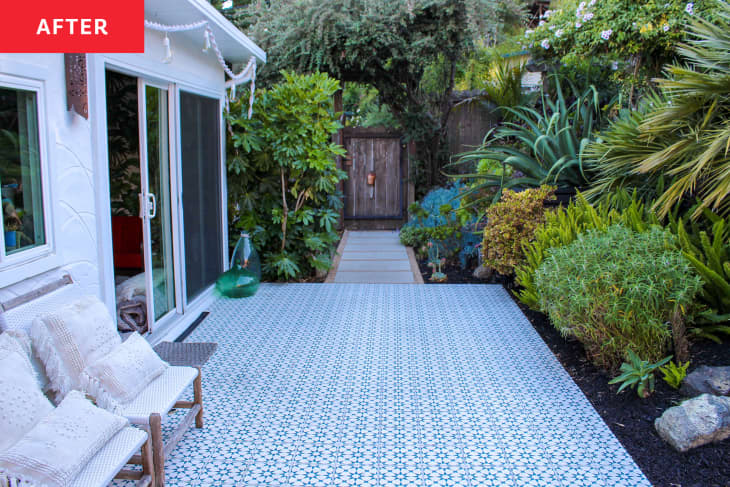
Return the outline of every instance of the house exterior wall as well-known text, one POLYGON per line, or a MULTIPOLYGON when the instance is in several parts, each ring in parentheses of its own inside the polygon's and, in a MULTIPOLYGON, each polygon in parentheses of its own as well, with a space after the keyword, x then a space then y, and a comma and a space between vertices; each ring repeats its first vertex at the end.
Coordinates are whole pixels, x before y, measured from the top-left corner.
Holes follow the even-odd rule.
POLYGON ((62 54, 0 54, 0 73, 21 78, 41 80, 43 84, 41 91, 43 106, 39 103, 40 116, 45 118, 45 130, 40 135, 41 144, 46 146, 45 172, 41 173, 48 186, 46 206, 51 231, 47 237, 51 244, 51 253, 34 261, 22 263, 0 270, 0 300, 22 293, 54 277, 63 270, 71 273, 88 293, 98 293, 99 278, 96 255, 98 243, 96 219, 94 174, 96 170, 93 163, 90 134, 90 121, 66 110, 66 94, 64 68, 64 58, 62 54))
POLYGON ((66 110, 66 92, 63 54, 0 54, 0 74, 42 79, 44 106, 40 116, 45 118, 45 132, 39 135, 46 146, 46 171, 42 174, 48 184, 47 217, 51 219, 51 253, 45 257, 11 267, 0 267, 0 302, 26 292, 69 272, 87 294, 97 294, 113 310, 114 305, 113 266, 106 135, 105 70, 109 68, 162 83, 176 83, 177 88, 219 98, 225 94, 225 76, 212 52, 203 52, 203 36, 201 30, 199 43, 180 35, 170 34, 173 59, 168 65, 162 62, 165 55, 163 44, 164 35, 154 31, 145 30, 145 54, 91 54, 87 56, 88 70, 89 120, 66 110))

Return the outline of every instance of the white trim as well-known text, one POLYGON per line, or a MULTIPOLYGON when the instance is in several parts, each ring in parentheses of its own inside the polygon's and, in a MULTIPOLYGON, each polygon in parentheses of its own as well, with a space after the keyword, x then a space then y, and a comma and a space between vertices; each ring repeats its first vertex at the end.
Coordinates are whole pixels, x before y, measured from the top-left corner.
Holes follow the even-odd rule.
POLYGON ((228 270, 229 264, 229 257, 228 212, 227 170, 226 161, 226 141, 227 137, 226 130, 226 125, 224 117, 225 97, 219 99, 220 126, 219 130, 220 146, 220 182, 221 204, 221 229, 222 235, 222 268, 224 272, 228 270))
POLYGON ((101 297, 112 315, 116 316, 115 272, 114 267, 113 252, 108 252, 113 246, 111 219, 111 202, 109 178, 108 137, 106 84, 106 58, 102 55, 88 54, 87 61, 90 117, 92 153, 95 161, 95 181, 96 189, 95 200, 98 244, 97 263, 100 281, 99 286, 101 293, 101 297))
POLYGON ((230 22, 214 7, 207 0, 188 0, 190 4, 200 11, 202 15, 208 18, 213 23, 258 58, 265 63, 267 60, 266 52, 257 45, 235 26, 230 22))
POLYGON ((177 315, 184 315, 184 298, 182 290, 184 283, 182 276, 184 272, 184 263, 182 259, 183 255, 180 244, 184 238, 183 228, 180 221, 182 211, 181 186, 179 178, 181 172, 179 116, 178 107, 178 85, 172 82, 168 95, 168 116, 170 132, 169 138, 170 178, 170 193, 171 205, 173 262, 175 302, 175 311, 177 315))
POLYGON ((36 110, 39 152, 39 169, 41 180, 41 188, 44 240, 44 244, 35 246, 9 255, 5 255, 4 232, 0 232, 0 288, 10 285, 32 276, 52 269, 58 266, 59 260, 55 252, 55 227, 53 213, 54 203, 51 190, 51 182, 53 178, 53 173, 50 168, 51 143, 47 124, 48 114, 45 79, 30 78, 23 75, 37 76, 50 74, 47 69, 32 69, 32 66, 23 63, 3 62, 3 69, 13 69, 15 74, 0 73, 0 87, 33 92, 36 94, 36 110), (25 265, 31 263, 35 264, 26 270, 25 265))

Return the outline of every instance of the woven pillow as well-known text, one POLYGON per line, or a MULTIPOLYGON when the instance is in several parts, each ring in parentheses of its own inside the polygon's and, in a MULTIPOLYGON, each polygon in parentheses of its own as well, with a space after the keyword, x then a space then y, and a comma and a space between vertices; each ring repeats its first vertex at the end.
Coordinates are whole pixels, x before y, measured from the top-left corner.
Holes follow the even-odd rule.
POLYGON ((53 406, 43 394, 41 390, 27 356, 21 345, 6 333, 2 333, 0 337, 0 418, 0 452, 7 450, 29 431, 45 416, 53 410, 53 406))
POLYGON ((118 346, 110 353, 85 368, 83 372, 84 390, 92 396, 100 406, 113 411, 136 398, 143 389, 166 370, 168 364, 160 359, 148 343, 140 334, 135 332, 129 336, 125 342, 118 346))
POLYGON ((81 374, 85 367, 111 352, 121 341, 114 322, 105 305, 94 296, 87 296, 69 304, 53 312, 38 316, 33 322, 30 330, 34 351, 43 363, 50 382, 50 388, 57 393, 60 400, 73 389, 81 389, 81 374))
MULTIPOLYGON (((30 337, 25 331, 18 329, 4 331, 4 334, 9 336, 15 340, 15 343, 21 347, 25 355, 29 360, 43 393, 47 395, 50 390, 50 382, 45 371, 44 365, 32 350, 32 343, 30 337)), ((2 344, 0 344, 0 352, 2 352, 2 344)))
POLYGON ((83 392, 71 391, 58 407, 54 409, 7 451, 0 453, 0 473, 10 478, 15 478, 29 484, 56 487, 68 486, 87 464, 112 437, 129 423, 126 419, 98 408, 85 398, 83 392))

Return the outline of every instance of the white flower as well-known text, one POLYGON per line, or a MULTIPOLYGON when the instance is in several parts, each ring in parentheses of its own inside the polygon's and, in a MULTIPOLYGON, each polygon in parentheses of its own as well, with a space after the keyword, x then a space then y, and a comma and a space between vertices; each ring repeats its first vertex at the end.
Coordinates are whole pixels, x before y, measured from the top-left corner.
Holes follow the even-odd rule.
POLYGON ((541 46, 546 50, 550 48, 550 43, 548 39, 543 39, 541 43, 541 46))
POLYGON ((578 8, 579 10, 583 10, 586 6, 586 2, 584 1, 583 1, 579 4, 578 8))
POLYGON ((551 31, 553 31, 555 29, 555 25, 551 25, 547 28, 551 31))
POLYGON ((538 25, 538 26, 542 26, 545 25, 545 21, 543 20, 541 20, 538 25))
POLYGON ((665 32, 669 31, 670 28, 668 24, 664 24, 662 28, 663 31, 665 32))
POLYGON ((693 2, 689 2, 686 6, 685 8, 685 12, 690 15, 693 15, 694 13, 694 4, 693 2))
POLYGON ((601 38, 605 40, 609 40, 612 34, 612 29, 608 29, 601 32, 601 38))
POLYGON ((612 61, 611 67, 613 71, 614 71, 618 70, 618 65, 619 67, 618 61, 612 61))
POLYGON ((525 31, 525 38, 529 38, 530 35, 534 33, 534 31, 529 29, 525 31))
POLYGON ((583 22, 591 20, 594 16, 594 14, 590 12, 583 16, 583 22))
POLYGON ((575 24, 576 29, 578 29, 582 27, 582 23, 578 21, 575 24))
POLYGON ((589 7, 594 6, 596 4, 597 0, 590 0, 590 2, 588 4, 589 7))
POLYGON ((563 29, 558 29, 555 33, 556 37, 561 37, 564 32, 563 29))

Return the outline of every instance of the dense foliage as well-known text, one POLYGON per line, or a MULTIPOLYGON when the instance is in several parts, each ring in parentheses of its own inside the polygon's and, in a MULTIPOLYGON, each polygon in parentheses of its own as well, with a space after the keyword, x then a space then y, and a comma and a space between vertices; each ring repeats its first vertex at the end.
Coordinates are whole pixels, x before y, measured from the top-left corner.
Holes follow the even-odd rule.
POLYGON ((337 115, 332 111, 332 96, 339 88, 339 83, 324 74, 298 75, 284 72, 284 81, 258 93, 251 120, 247 116, 247 100, 232 103, 227 120, 229 125, 228 181, 230 208, 231 235, 236 236, 240 228, 253 234, 255 245, 262 251, 264 275, 269 278, 286 279, 308 277, 315 271, 329 269, 334 245, 338 238, 335 228, 341 206, 341 195, 337 193, 337 185, 346 174, 335 166, 335 156, 344 154, 344 150, 330 141, 340 126, 337 115))
POLYGON ((719 20, 714 23, 698 18, 694 19, 689 30, 692 38, 678 49, 687 63, 673 65, 668 68, 668 78, 658 81, 664 96, 639 115, 633 115, 616 124, 606 136, 604 141, 591 149, 601 176, 592 193, 598 195, 604 194, 614 187, 635 184, 641 186, 642 182, 664 176, 670 179, 666 188, 659 193, 655 206, 661 216, 667 215, 678 202, 696 197, 703 201, 693 213, 693 218, 700 218, 703 208, 710 207, 725 214, 730 214, 730 158, 727 151, 730 146, 730 127, 727 122, 730 117, 730 5, 722 1, 718 14, 719 20))
POLYGON ((524 246, 525 261, 515 270, 517 284, 521 287, 517 294, 520 301, 535 310, 540 310, 539 298, 534 279, 536 271, 540 268, 550 248, 568 246, 581 234, 591 230, 602 231, 613 225, 621 224, 635 231, 646 231, 650 225, 659 223, 656 217, 635 196, 627 207, 620 211, 605 202, 595 206, 590 204, 580 193, 576 199, 563 208, 545 214, 545 222, 535 230, 533 241, 524 246))
POLYGON ((419 255, 424 257, 429 254, 428 242, 437 248, 430 251, 438 251, 440 258, 457 258, 460 266, 465 269, 467 264, 477 256, 477 247, 479 243, 479 235, 473 230, 477 221, 469 215, 462 215, 458 212, 465 187, 458 181, 446 188, 437 188, 431 191, 420 201, 413 204, 409 207, 410 220, 400 230, 400 241, 405 245, 413 247, 419 255))
POLYGON ((583 344, 590 358, 596 365, 611 370, 616 370, 626 357, 627 350, 631 350, 644 360, 655 362, 666 356, 672 342, 674 325, 691 308, 695 296, 701 287, 701 280, 694 272, 688 260, 679 251, 672 249, 674 236, 657 226, 639 234, 619 224, 602 231, 592 230, 580 235, 569 245, 551 249, 535 275, 535 281, 541 307, 546 311, 554 325, 563 335, 576 337, 583 344))
POLYGON ((554 188, 543 186, 518 192, 510 190, 505 190, 500 201, 489 207, 486 212, 487 223, 484 229, 484 235, 482 245, 483 264, 504 275, 511 275, 516 267, 520 266, 524 260, 524 246, 534 239, 535 231, 545 220, 546 210, 544 204, 545 200, 553 199, 554 188))
POLYGON ((574 93, 572 103, 558 81, 554 97, 543 92, 540 109, 525 106, 506 110, 514 114, 513 121, 505 123, 486 135, 482 144, 478 149, 462 154, 451 166, 455 167, 473 164, 484 159, 493 160, 509 166, 520 176, 507 179, 503 174, 470 174, 461 176, 477 181, 476 189, 496 188, 535 187, 545 184, 554 184, 560 187, 573 187, 585 185, 589 177, 583 161, 583 152, 595 136, 595 132, 600 124, 600 111, 595 90, 591 88, 582 93, 574 93))
POLYGON ((495 35, 504 23, 521 15, 520 1, 510 0, 283 0, 275 2, 256 2, 247 8, 239 9, 232 20, 249 33, 268 53, 269 63, 262 68, 261 75, 264 79, 276 78, 280 69, 287 69, 302 73, 322 71, 344 82, 356 82, 372 86, 376 89, 383 104, 387 105, 409 140, 418 141, 418 155, 411 165, 425 190, 441 179, 440 169, 447 157, 445 150, 446 123, 452 104, 451 98, 457 66, 469 49, 475 37, 495 35))
POLYGON ((579 65, 590 59, 594 63, 614 67, 612 78, 628 87, 627 94, 632 99, 636 86, 645 87, 653 77, 660 75, 663 66, 675 57, 677 43, 683 39, 685 22, 693 16, 706 14, 713 4, 712 0, 689 2, 682 0, 649 0, 638 2, 634 0, 569 0, 562 3, 558 9, 547 11, 537 27, 526 32, 526 42, 534 57, 558 64, 579 65))

